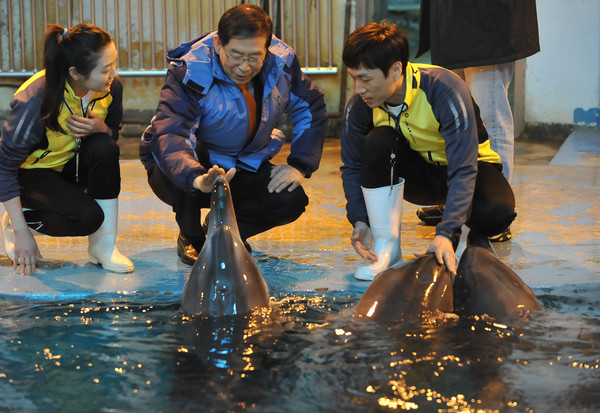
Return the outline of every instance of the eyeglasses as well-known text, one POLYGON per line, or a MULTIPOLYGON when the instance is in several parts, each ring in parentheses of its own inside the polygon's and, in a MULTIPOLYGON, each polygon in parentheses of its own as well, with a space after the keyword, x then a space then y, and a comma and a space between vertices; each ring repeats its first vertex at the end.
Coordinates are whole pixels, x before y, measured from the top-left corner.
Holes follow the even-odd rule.
POLYGON ((254 56, 246 58, 240 55, 229 55, 223 46, 224 52, 227 58, 233 65, 238 66, 242 64, 247 61, 250 66, 256 67, 262 65, 266 57, 267 56, 254 56))

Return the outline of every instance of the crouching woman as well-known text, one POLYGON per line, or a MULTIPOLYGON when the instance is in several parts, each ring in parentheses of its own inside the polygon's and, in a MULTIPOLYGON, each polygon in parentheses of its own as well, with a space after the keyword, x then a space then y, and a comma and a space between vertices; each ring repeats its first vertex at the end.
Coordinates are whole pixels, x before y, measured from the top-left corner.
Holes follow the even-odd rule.
POLYGON ((27 80, 15 93, 0 139, 0 198, 6 210, 1 222, 6 254, 13 262, 13 266, 23 274, 33 274, 41 254, 33 235, 35 231, 50 236, 89 236, 88 254, 90 262, 101 265, 104 269, 119 273, 127 273, 135 270, 132 262, 118 251, 116 244, 120 177, 118 135, 122 118, 122 85, 116 72, 117 50, 108 33, 93 25, 80 24, 68 30, 56 25, 50 25, 44 36, 44 69, 27 80))

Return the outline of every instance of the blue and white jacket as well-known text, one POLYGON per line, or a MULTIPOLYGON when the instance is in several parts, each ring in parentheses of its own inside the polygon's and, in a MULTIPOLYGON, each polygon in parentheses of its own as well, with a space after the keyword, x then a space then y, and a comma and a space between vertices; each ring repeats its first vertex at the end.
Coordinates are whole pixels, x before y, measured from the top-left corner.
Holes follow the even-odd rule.
POLYGON ((249 127, 248 112, 242 92, 225 73, 212 44, 216 30, 168 51, 167 57, 171 64, 161 91, 157 112, 142 137, 140 145, 140 158, 146 169, 155 163, 178 188, 190 192, 196 191, 192 185, 195 178, 204 173, 211 165, 203 165, 199 162, 194 149, 198 139, 208 150, 211 162, 227 170, 233 167, 254 171, 279 152, 284 142, 283 132, 275 128, 281 115, 286 112, 294 127, 288 164, 296 168, 309 177, 319 166, 327 123, 327 116, 323 93, 300 69, 298 60, 292 48, 273 36, 262 68, 258 75, 263 85, 260 120, 254 137, 248 142, 247 132, 249 127))

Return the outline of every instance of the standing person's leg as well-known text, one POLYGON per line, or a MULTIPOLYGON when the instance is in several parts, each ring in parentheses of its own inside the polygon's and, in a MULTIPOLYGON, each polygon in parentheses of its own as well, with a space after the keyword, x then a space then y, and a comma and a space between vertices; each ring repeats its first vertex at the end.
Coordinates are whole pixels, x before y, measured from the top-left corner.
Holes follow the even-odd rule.
POLYGON ((500 155, 503 170, 503 174, 510 184, 512 179, 514 160, 514 122, 508 94, 508 89, 514 74, 515 61, 501 64, 466 68, 456 72, 464 79, 480 109, 481 116, 489 135, 490 142, 492 149, 500 155))
POLYGON ((95 232, 89 235, 88 253, 90 262, 94 264, 100 264, 103 268, 113 272, 124 273, 132 272, 134 268, 133 263, 119 251, 116 245, 118 222, 118 196, 120 192, 120 180, 121 182, 119 159, 120 150, 116 142, 106 133, 95 133, 82 139, 78 160, 77 156, 68 163, 63 170, 63 177, 73 179, 75 184, 81 184, 85 186, 89 195, 94 198, 104 213, 104 219, 99 229, 95 232))
POLYGON ((256 173, 238 169, 230 183, 231 193, 241 237, 245 241, 250 237, 266 231, 272 228, 293 222, 303 214, 309 201, 304 189, 300 186, 290 192, 287 188, 279 193, 274 192, 270 193, 267 188, 270 181, 270 174, 274 165, 269 162, 264 162, 256 173))

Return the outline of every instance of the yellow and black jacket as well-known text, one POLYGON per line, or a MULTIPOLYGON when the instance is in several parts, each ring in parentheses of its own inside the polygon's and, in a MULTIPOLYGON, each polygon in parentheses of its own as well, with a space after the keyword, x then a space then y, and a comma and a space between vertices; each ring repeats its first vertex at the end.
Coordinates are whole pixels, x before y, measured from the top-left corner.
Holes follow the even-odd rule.
MULTIPOLYGON (((65 164, 72 158, 77 147, 77 139, 69 134, 46 129, 41 120, 41 103, 45 82, 45 71, 40 71, 23 83, 16 92, 10 105, 11 110, 3 127, 0 142, 0 201, 5 201, 20 195, 17 173, 19 168, 49 168, 61 171, 65 164)), ((109 92, 96 92, 87 106, 83 108, 82 99, 76 96, 68 83, 65 86, 63 103, 59 114, 59 123, 64 130, 68 131, 66 120, 73 114, 85 117, 90 109, 96 115, 103 118, 112 131, 114 140, 118 140, 122 117, 122 85, 118 77, 113 80, 109 92)))
POLYGON ((347 205, 347 218, 353 225, 358 221, 368 222, 366 209, 360 186, 360 171, 364 139, 371 129, 381 126, 389 126, 401 132, 413 150, 419 153, 428 163, 447 167, 448 179, 448 191, 444 220, 438 225, 436 233, 449 237, 465 222, 474 191, 477 172, 477 161, 500 163, 499 155, 491 149, 487 133, 466 84, 452 72, 436 66, 408 63, 405 74, 406 92, 403 110, 397 118, 382 108, 369 108, 359 95, 353 95, 346 105, 342 130, 342 176, 347 205))

